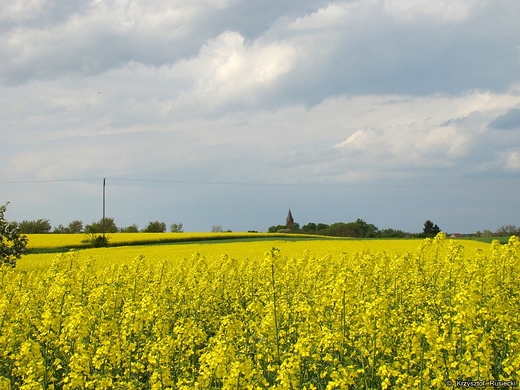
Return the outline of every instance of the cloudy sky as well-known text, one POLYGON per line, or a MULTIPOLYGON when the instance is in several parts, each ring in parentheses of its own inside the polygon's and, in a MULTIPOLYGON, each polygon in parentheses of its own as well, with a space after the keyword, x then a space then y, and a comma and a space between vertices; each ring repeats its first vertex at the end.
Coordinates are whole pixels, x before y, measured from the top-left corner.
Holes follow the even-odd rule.
POLYGON ((265 230, 272 225, 283 224, 290 206, 297 223, 351 221, 360 218, 379 227, 419 232, 428 218, 448 232, 472 232, 520 223, 518 200, 520 185, 520 1, 516 0, 260 0, 1 0, 0 11, 0 203, 10 202, 6 216, 12 220, 49 219, 54 227, 79 218, 86 224, 102 218, 102 179, 106 178, 106 212, 120 226, 136 224, 143 229, 149 221, 183 222, 186 231, 210 231, 214 224, 234 231, 265 230))

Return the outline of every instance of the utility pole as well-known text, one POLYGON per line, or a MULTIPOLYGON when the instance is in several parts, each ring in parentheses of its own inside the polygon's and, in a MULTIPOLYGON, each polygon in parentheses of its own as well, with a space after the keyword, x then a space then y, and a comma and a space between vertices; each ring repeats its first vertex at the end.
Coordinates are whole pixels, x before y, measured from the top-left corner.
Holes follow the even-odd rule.
POLYGON ((106 179, 104 177, 103 182, 103 210, 102 223, 102 227, 103 239, 105 236, 105 181, 106 179))

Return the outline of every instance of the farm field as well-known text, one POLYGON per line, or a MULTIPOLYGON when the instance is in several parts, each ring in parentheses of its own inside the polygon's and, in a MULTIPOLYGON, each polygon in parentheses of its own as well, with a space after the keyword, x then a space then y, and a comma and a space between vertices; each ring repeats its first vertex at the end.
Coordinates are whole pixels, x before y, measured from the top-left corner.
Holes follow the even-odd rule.
MULTIPOLYGON (((172 233, 176 241, 168 241, 169 237, 164 238, 162 233, 123 233, 110 235, 110 242, 115 247, 103 248, 77 248, 77 261, 81 262, 87 259, 93 260, 100 266, 114 264, 123 264, 132 260, 139 255, 150 261, 190 257, 195 253, 200 252, 204 257, 216 260, 224 254, 237 258, 263 258, 264 253, 274 247, 281 249, 288 255, 301 255, 311 249, 315 256, 324 256, 347 252, 372 251, 389 251, 393 253, 405 253, 415 250, 423 240, 364 240, 333 238, 320 238, 316 236, 292 235, 288 234, 270 235, 241 233, 231 235, 227 233, 183 233, 180 238, 178 233, 172 233), (145 236, 138 242, 146 242, 146 245, 131 245, 137 241, 136 237, 145 236)), ((50 253, 30 253, 18 261, 17 269, 24 270, 47 269, 58 256, 51 249, 74 247, 76 243, 80 243, 85 236, 74 234, 42 234, 40 235, 29 235, 29 249, 37 247, 51 250, 50 253), (63 241, 58 240, 59 236, 63 236, 63 241)), ((488 249, 490 245, 467 240, 466 244, 473 249, 488 249)))
POLYGON ((43 253, 24 256, 15 269, 5 267, 0 270, 0 389, 266 389, 445 388, 447 380, 517 381, 520 368, 520 244, 514 237, 506 245, 447 239, 442 234, 431 240, 292 240, 288 237, 244 242, 213 242, 86 249, 60 254, 43 253))
MULTIPOLYGON (((217 241, 247 239, 262 239, 283 238, 288 239, 291 237, 298 239, 307 238, 319 239, 319 236, 299 235, 280 233, 230 233, 226 232, 216 233, 145 233, 141 232, 139 233, 107 233, 110 246, 143 245, 151 244, 170 243, 207 241, 217 241)), ((83 242, 89 236, 85 234, 27 234, 29 241, 28 250, 32 251, 44 249, 61 249, 65 248, 74 249, 81 249, 90 247, 87 243, 83 242)), ((328 239, 334 239, 332 236, 328 239)))

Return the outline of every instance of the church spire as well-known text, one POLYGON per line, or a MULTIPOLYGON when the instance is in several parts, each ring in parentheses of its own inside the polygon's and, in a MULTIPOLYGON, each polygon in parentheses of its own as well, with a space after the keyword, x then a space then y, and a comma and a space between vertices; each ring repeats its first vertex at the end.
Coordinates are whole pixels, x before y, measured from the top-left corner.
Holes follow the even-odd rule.
POLYGON ((294 223, 294 220, 291 213, 291 212, 290 208, 286 219, 286 226, 287 228, 291 228, 294 223))

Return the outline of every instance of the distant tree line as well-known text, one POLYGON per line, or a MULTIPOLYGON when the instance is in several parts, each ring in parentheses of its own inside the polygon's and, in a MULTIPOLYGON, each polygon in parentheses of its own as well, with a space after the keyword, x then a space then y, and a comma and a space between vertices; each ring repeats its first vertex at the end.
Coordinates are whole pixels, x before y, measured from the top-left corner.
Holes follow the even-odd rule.
POLYGON ((382 238, 387 237, 400 238, 409 236, 412 234, 396 229, 379 229, 373 224, 368 223, 362 219, 358 218, 356 221, 347 223, 343 222, 336 222, 332 224, 318 223, 310 222, 300 228, 299 223, 293 223, 289 228, 285 225, 278 225, 269 227, 267 232, 287 232, 307 234, 313 234, 329 236, 365 238, 382 238))
MULTIPOLYGON (((280 232, 310 234, 344 237, 363 238, 406 238, 404 237, 416 238, 435 237, 441 230, 438 225, 429 220, 425 221, 422 232, 418 233, 412 233, 397 229, 390 228, 380 229, 373 224, 367 222, 359 218, 352 222, 336 222, 332 224, 318 223, 310 222, 300 227, 298 223, 294 222, 289 225, 276 225, 268 227, 268 232, 273 233, 280 232)), ((514 225, 508 225, 500 228, 494 235, 502 235, 520 234, 514 225)), ((478 231, 476 235, 481 235, 478 231)), ((491 235, 491 232, 485 231, 491 235)))
MULTIPOLYGON (((310 222, 302 226, 295 222, 289 227, 285 225, 276 225, 268 227, 268 233, 283 232, 359 238, 392 238, 415 237, 433 237, 442 230, 435 224, 428 219, 425 223, 421 233, 411 233, 392 228, 380 229, 373 224, 368 223, 359 218, 352 222, 337 222, 330 224, 310 222)), ((167 232, 167 226, 165 222, 157 221, 150 221, 144 229, 139 229, 136 223, 126 227, 118 227, 113 218, 108 217, 85 225, 79 220, 73 220, 66 226, 60 224, 54 228, 48 219, 26 220, 11 223, 19 230, 20 234, 44 234, 55 233, 76 234, 85 233, 89 234, 112 233, 135 233, 139 232, 152 233, 167 232)), ((515 225, 503 225, 494 232, 489 230, 477 231, 474 235, 478 237, 507 237, 513 235, 520 236, 520 228, 515 225)), ((169 232, 183 233, 183 222, 169 225, 169 232)), ((232 231, 224 230, 221 225, 215 225, 211 227, 212 232, 232 231)))
MULTIPOLYGON (((435 237, 441 230, 438 225, 429 220, 425 221, 423 227, 422 232, 416 233, 407 232, 397 229, 388 228, 384 229, 379 229, 373 224, 368 223, 359 218, 355 221, 346 223, 342 222, 336 222, 332 224, 318 223, 309 222, 308 224, 301 226, 295 222, 290 226, 284 225, 275 225, 268 228, 268 233, 285 232, 290 233, 313 234, 329 236, 364 238, 405 238, 403 237, 418 238, 435 237)), ((484 237, 507 237, 513 235, 520 236, 520 228, 515 225, 503 225, 494 232, 488 230, 478 231, 471 236, 484 237)))
MULTIPOLYGON (((107 218, 96 221, 84 226, 82 221, 78 220, 71 221, 67 226, 59 225, 53 228, 48 219, 29 220, 25 220, 21 222, 12 222, 18 228, 21 234, 44 234, 55 233, 76 234, 85 233, 89 234, 110 233, 135 233, 139 232, 156 233, 166 232, 167 227, 165 222, 155 221, 150 221, 144 229, 139 230, 137 225, 133 224, 127 227, 118 227, 113 218, 107 218)), ((170 232, 183 233, 183 222, 170 224, 170 232)))
POLYGON ((514 225, 504 225, 497 229, 497 230, 494 234, 492 233, 490 234, 489 230, 484 230, 483 232, 477 231, 477 236, 494 236, 503 237, 507 236, 516 235, 516 236, 520 235, 520 228, 514 225))

